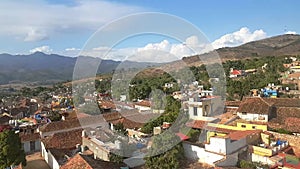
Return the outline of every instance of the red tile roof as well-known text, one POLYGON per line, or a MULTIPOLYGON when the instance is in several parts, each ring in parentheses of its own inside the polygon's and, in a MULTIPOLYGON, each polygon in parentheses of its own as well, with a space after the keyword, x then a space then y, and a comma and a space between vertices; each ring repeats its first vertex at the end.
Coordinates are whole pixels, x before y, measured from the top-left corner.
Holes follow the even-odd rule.
POLYGON ((237 131, 229 133, 228 136, 231 140, 239 140, 243 138, 247 138, 245 137, 255 134, 263 132, 260 130, 246 130, 244 131, 237 131))
POLYGON ((287 129, 289 131, 294 132, 298 132, 296 133, 300 132, 300 118, 290 117, 289 117, 285 119, 285 129, 287 129))
POLYGON ((21 142, 35 141, 40 139, 40 134, 38 133, 20 133, 19 136, 21 138, 21 142))
POLYGON ((75 148, 77 144, 82 144, 82 129, 76 129, 78 130, 73 130, 65 132, 56 133, 52 136, 49 136, 43 139, 42 140, 46 148, 47 149, 51 148, 60 149, 68 149, 75 148))
POLYGON ((60 168, 62 169, 94 169, 87 163, 88 162, 84 160, 80 154, 78 154, 76 155, 72 158, 65 164, 60 168))
POLYGON ((177 136, 180 137, 181 141, 188 140, 189 138, 191 138, 186 135, 181 133, 176 133, 177 136))
POLYGON ((246 98, 240 105, 237 111, 238 112, 244 112, 252 114, 269 114, 271 110, 271 107, 272 105, 261 98, 246 98))
POLYGON ((78 119, 74 119, 63 121, 52 122, 40 127, 39 130, 42 132, 62 131, 64 130, 71 129, 76 129, 95 124, 100 124, 105 122, 103 115, 97 115, 95 116, 91 116, 78 119))
POLYGON ((132 129, 139 128, 144 127, 142 126, 146 123, 142 123, 130 120, 125 118, 123 118, 113 121, 110 122, 115 125, 119 123, 122 123, 124 127, 124 128, 128 129, 132 129))
POLYGON ((233 70, 233 71, 229 73, 232 75, 241 75, 243 73, 239 70, 233 70))
POLYGON ((225 106, 235 107, 239 107, 239 105, 243 102, 239 101, 225 101, 225 106))
POLYGON ((151 102, 146 100, 142 100, 141 102, 137 102, 133 104, 135 105, 147 107, 151 107, 151 102))
POLYGON ((122 163, 120 164, 115 163, 111 162, 104 161, 96 159, 93 159, 92 156, 87 155, 83 155, 77 154, 72 158, 65 164, 60 168, 63 169, 118 169, 122 167, 126 167, 126 165, 122 163))
POLYGON ((106 109, 116 109, 116 107, 114 103, 115 102, 109 101, 101 101, 100 106, 101 108, 106 109))
POLYGON ((197 129, 202 129, 212 131, 216 131, 226 133, 234 132, 237 130, 234 130, 223 128, 208 126, 207 125, 208 122, 207 121, 196 120, 192 121, 191 121, 185 124, 188 125, 186 126, 197 129))
POLYGON ((203 129, 207 124, 208 122, 207 121, 195 120, 194 121, 190 121, 187 123, 185 124, 189 127, 199 129, 203 129))

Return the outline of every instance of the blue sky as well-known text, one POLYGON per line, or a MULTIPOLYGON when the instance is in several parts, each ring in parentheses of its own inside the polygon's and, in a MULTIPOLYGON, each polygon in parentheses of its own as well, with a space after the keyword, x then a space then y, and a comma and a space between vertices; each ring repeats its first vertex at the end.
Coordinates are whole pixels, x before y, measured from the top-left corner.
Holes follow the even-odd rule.
MULTIPOLYGON (((214 0, 206 1, 192 0, 188 1, 170 0, 125 0, 119 1, 115 0, 111 1, 83 0, 48 1, 42 0, 37 1, 31 0, 25 2, 10 0, 3 0, 0 6, 0 21, 1 25, 0 32, 0 53, 25 54, 39 50, 48 53, 56 53, 68 55, 75 55, 81 49, 88 39, 97 29, 113 20, 126 15, 141 12, 159 12, 171 14, 182 18, 195 25, 203 32, 210 42, 214 43, 215 48, 227 46, 235 46, 249 41, 286 33, 296 33, 300 32, 300 13, 298 9, 300 5, 300 1, 294 0, 274 0, 270 1, 266 0, 232 0, 228 1, 214 0)), ((169 38, 158 36, 148 36, 129 39, 118 48, 142 48, 150 44, 161 44, 166 39, 171 44, 176 42, 169 38)))

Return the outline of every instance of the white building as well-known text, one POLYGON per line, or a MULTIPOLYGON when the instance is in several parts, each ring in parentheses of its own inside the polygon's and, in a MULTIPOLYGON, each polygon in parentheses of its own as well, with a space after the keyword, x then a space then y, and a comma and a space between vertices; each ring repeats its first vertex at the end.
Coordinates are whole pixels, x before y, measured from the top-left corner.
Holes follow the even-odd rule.
POLYGON ((214 116, 218 114, 223 113, 224 107, 220 98, 216 97, 206 98, 202 98, 198 96, 200 95, 194 95, 194 96, 189 98, 189 100, 184 104, 186 105, 189 116, 190 119, 197 120, 212 121, 214 116), (223 110, 222 108, 223 106, 223 110))
POLYGON ((264 122, 268 122, 269 118, 269 114, 270 115, 273 108, 274 107, 261 98, 247 98, 246 100, 241 103, 237 111, 237 115, 242 119, 249 121, 255 121, 264 122))

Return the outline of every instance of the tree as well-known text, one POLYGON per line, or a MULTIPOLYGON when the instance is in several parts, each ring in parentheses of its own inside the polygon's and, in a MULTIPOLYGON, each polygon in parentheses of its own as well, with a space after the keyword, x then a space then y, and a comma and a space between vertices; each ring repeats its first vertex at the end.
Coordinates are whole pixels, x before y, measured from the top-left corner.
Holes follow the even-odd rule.
POLYGON ((52 111, 50 117, 48 118, 52 121, 60 121, 62 118, 61 114, 57 111, 52 111))
POLYGON ((14 131, 8 130, 6 130, 0 133, 0 169, 4 169, 13 165, 18 165, 22 163, 22 165, 26 165, 25 153, 22 147, 21 141, 18 135, 14 131))
POLYGON ((82 96, 78 95, 75 95, 73 99, 73 103, 77 105, 77 106, 84 103, 85 101, 85 100, 82 96))
POLYGON ((149 153, 145 158, 145 164, 147 168, 152 169, 157 169, 161 168, 168 169, 176 169, 180 168, 180 163, 179 161, 183 159, 183 147, 181 143, 177 143, 180 142, 179 137, 178 137, 173 133, 168 132, 164 132, 163 134, 155 136, 153 140, 153 143, 150 149, 149 153))

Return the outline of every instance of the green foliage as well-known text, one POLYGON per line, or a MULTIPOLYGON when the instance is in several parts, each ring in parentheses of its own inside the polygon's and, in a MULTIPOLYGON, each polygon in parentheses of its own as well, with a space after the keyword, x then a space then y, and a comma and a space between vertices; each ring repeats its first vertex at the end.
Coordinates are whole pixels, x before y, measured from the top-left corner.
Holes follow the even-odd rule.
POLYGON ((267 169, 269 168, 268 165, 264 165, 260 163, 252 162, 244 160, 240 160, 238 163, 238 167, 242 168, 251 169, 255 169, 259 167, 262 168, 267 169))
POLYGON ((124 135, 128 135, 128 134, 123 124, 123 123, 120 122, 118 123, 115 125, 114 124, 114 129, 118 132, 124 135))
POLYGON ((49 115, 49 119, 53 122, 54 121, 60 121, 62 117, 60 113, 57 111, 52 111, 50 117, 49 115))
POLYGON ((192 129, 191 128, 187 135, 188 136, 191 138, 189 139, 191 142, 195 142, 199 141, 199 139, 201 132, 200 130, 192 129))
POLYGON ((179 90, 179 86, 174 82, 176 82, 174 78, 169 74, 168 73, 164 73, 164 74, 157 76, 147 77, 137 76, 131 80, 130 84, 133 86, 129 88, 129 96, 130 100, 144 99, 149 97, 150 94, 152 90, 157 89, 163 91, 167 94, 170 94, 174 92, 175 91, 179 90), (175 83, 175 86, 172 88, 167 88, 169 89, 164 88, 165 83, 173 83, 171 82, 175 83))
POLYGON ((166 132, 163 133, 163 134, 155 136, 153 140, 153 143, 149 151, 149 153, 145 158, 145 164, 147 168, 152 169, 161 169, 159 168, 168 169, 176 169, 180 168, 180 164, 179 161, 184 158, 183 155, 183 148, 181 143, 177 144, 180 141, 178 137, 172 133, 166 132))
POLYGON ((104 93, 110 90, 111 86, 111 79, 109 78, 105 79, 103 79, 100 81, 101 80, 96 80, 95 83, 95 87, 98 92, 103 93, 104 93))
POLYGON ((166 104, 165 111, 162 115, 157 118, 153 120, 152 120, 144 125, 141 129, 142 132, 147 133, 149 134, 153 132, 153 128, 159 126, 160 126, 164 123, 162 122, 168 122, 173 123, 177 118, 179 114, 181 106, 181 102, 177 100, 176 100, 171 96, 167 96, 166 99, 166 104))
POLYGON ((241 100, 245 96, 249 95, 250 89, 258 89, 262 88, 266 86, 270 83, 274 83, 276 85, 280 84, 279 78, 282 76, 279 74, 287 70, 287 69, 283 67, 283 62, 284 64, 285 58, 283 57, 262 57, 264 58, 259 58, 243 60, 233 61, 228 61, 223 64, 225 71, 228 76, 230 68, 241 69, 257 69, 257 72, 254 74, 250 74, 245 77, 237 79, 233 79, 227 78, 226 82, 227 84, 227 88, 228 98, 232 100, 236 99, 241 100), (268 64, 265 70, 260 69, 264 64, 268 64))
POLYGON ((18 135, 13 131, 6 130, 0 133, 0 169, 4 169, 12 165, 18 165, 22 163, 22 165, 26 165, 25 153, 22 146, 21 141, 18 135))
POLYGON ((118 163, 122 163, 123 161, 123 157, 117 154, 111 153, 109 155, 109 159, 111 162, 118 163))
POLYGON ((282 128, 279 129, 270 129, 270 131, 272 131, 282 134, 286 134, 291 135, 294 133, 292 132, 282 128))
POLYGON ((82 96, 78 95, 75 95, 73 99, 74 104, 77 105, 83 104, 85 101, 85 100, 82 96))

